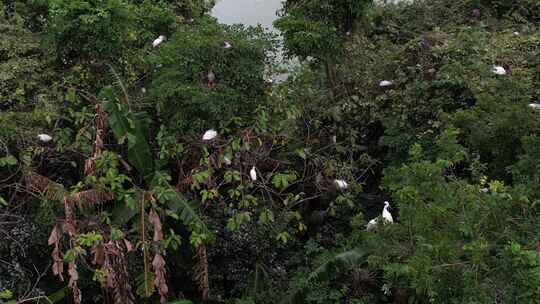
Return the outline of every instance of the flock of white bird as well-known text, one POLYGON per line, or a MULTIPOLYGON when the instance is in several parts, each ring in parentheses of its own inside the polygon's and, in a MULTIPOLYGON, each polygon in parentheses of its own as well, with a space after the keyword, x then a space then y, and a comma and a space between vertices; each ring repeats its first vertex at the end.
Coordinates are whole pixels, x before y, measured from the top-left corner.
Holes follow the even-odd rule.
MULTIPOLYGON (((389 212, 390 204, 387 200, 384 203, 384 208, 381 215, 383 223, 393 223, 393 219, 391 213, 389 212)), ((202 139, 204 141, 210 141, 216 139, 218 136, 218 132, 213 129, 209 129, 203 134, 202 139)), ((343 191, 349 188, 349 185, 347 181, 342 179, 335 179, 334 184, 338 189, 343 191)), ((366 228, 368 230, 372 230, 376 228, 380 220, 378 216, 367 223, 366 228)), ((250 179, 253 181, 257 181, 257 170, 256 166, 252 166, 249 172, 250 179)), ((232 162, 228 156, 224 156, 224 161, 226 165, 230 165, 232 162)))
MULTIPOLYGON (((380 222, 385 223, 393 223, 393 219, 392 215, 389 211, 390 207, 390 203, 385 200, 383 210, 381 215, 370 220, 366 226, 366 230, 372 230, 376 228, 380 222)), ((202 141, 210 141, 218 137, 218 133, 216 130, 210 129, 205 132, 202 137, 202 141)), ((337 179, 333 181, 335 185, 339 190, 344 190, 348 189, 349 185, 346 180, 337 179)), ((505 68, 501 66, 493 66, 492 71, 494 74, 502 76, 507 75, 507 72, 505 68)), ((157 48, 167 39, 165 35, 161 35, 151 43, 153 48, 157 48)), ((52 136, 45 134, 38 134, 37 136, 39 141, 43 143, 47 143, 53 140, 52 136)), ((252 181, 257 181, 257 170, 255 166, 250 169, 249 175, 252 181)), ((385 88, 393 86, 393 81, 387 80, 382 80, 379 84, 380 88, 385 88)), ((232 48, 232 44, 226 41, 222 44, 222 48, 227 49, 232 48)), ((528 106, 535 110, 540 110, 540 104, 532 103, 528 106)), ((225 155, 224 160, 226 165, 232 164, 231 159, 225 155)), ((336 142, 335 136, 334 136, 332 141, 336 142)))

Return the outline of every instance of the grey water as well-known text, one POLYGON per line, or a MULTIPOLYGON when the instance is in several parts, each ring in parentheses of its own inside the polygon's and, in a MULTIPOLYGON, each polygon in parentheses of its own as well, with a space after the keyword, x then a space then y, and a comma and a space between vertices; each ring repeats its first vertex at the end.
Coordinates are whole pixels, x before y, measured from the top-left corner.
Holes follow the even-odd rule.
POLYGON ((226 24, 242 24, 254 26, 259 25, 272 31, 275 30, 272 23, 277 19, 277 12, 282 6, 282 0, 218 0, 218 1, 212 12, 212 15, 217 18, 219 22, 226 24))
MULTIPOLYGON (((231 25, 234 24, 243 24, 249 26, 255 26, 260 25, 267 30, 278 34, 279 32, 274 28, 273 23, 278 17, 278 12, 282 7, 282 0, 219 0, 212 11, 212 15, 217 18, 220 23, 231 25)), ((274 53, 279 67, 281 71, 272 71, 271 67, 267 65, 267 77, 275 83, 280 83, 286 80, 290 74, 284 71, 292 69, 297 65, 296 60, 288 61, 284 59, 282 47, 278 46, 278 51, 274 53)))

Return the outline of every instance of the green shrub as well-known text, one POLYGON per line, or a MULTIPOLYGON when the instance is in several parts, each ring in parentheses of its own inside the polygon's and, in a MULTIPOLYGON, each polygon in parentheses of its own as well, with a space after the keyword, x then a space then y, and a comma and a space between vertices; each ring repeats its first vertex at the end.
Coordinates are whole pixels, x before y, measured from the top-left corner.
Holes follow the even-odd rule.
POLYGON ((255 118, 253 114, 256 108, 265 103, 265 83, 264 76, 266 57, 270 47, 269 41, 260 29, 249 29, 237 26, 229 27, 218 25, 213 19, 199 20, 199 27, 183 26, 156 52, 151 61, 155 68, 150 86, 150 98, 155 102, 159 114, 170 130, 181 131, 199 131, 205 128, 222 128, 234 121, 246 123, 253 122, 255 118), (206 83, 205 78, 211 71, 215 76, 215 84, 206 83), (229 49, 222 48, 226 41, 233 47, 229 49))
POLYGON ((40 46, 40 41, 38 36, 25 29, 23 20, 17 15, 8 19, 2 13, 0 15, 0 110, 5 111, 13 106, 20 105, 25 106, 36 103, 37 93, 41 91, 46 80, 45 73, 47 73, 46 69, 45 57, 40 46))
POLYGON ((70 65, 80 61, 99 60, 107 60, 111 61, 118 60, 127 44, 137 38, 134 29, 134 20, 133 7, 125 0, 51 0, 49 8, 49 23, 47 29, 48 40, 58 59, 63 64, 70 65))

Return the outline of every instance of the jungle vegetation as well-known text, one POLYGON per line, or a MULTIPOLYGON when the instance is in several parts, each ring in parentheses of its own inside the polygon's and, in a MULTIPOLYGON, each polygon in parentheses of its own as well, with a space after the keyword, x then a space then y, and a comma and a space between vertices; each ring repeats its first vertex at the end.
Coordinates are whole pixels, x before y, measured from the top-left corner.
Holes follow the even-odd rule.
POLYGON ((281 38, 258 27, 220 25, 209 13, 215 3, 210 0, 0 0, 0 303, 222 303, 226 304, 327 303, 540 303, 540 87, 540 2, 536 0, 415 0, 411 1, 323 0, 285 1, 276 24, 281 38), (276 61, 276 50, 282 47, 285 58, 298 61, 284 83, 271 80, 283 65, 276 61))

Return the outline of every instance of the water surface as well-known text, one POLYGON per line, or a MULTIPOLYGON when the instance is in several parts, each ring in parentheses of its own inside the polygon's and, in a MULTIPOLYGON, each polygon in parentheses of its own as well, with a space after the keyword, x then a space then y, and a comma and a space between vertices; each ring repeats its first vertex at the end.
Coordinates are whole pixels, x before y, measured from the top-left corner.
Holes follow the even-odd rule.
POLYGON ((282 0, 218 0, 218 1, 212 12, 212 15, 217 18, 220 23, 229 24, 238 24, 238 23, 255 26, 260 24, 267 29, 274 30, 272 23, 277 19, 276 13, 282 6, 282 0))

